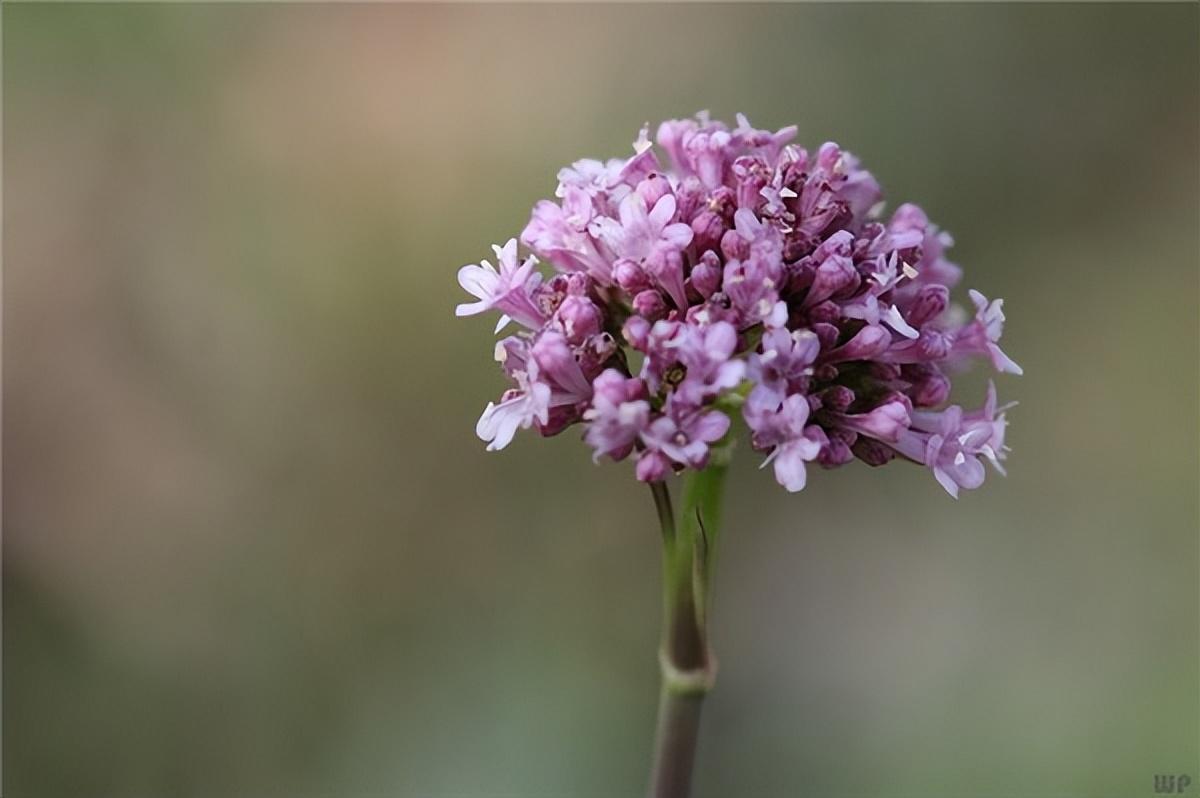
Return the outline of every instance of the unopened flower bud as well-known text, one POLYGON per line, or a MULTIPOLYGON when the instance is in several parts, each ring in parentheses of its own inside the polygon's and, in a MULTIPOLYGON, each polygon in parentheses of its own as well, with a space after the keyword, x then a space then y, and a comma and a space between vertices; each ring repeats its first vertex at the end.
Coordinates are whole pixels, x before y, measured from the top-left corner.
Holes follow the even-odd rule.
POLYGON ((720 247, 722 239, 728 229, 726 222, 718 213, 710 210, 703 210, 692 220, 691 225, 694 235, 692 243, 696 250, 701 251, 712 250, 720 247))
POLYGON ((860 360, 871 360, 884 352, 890 345, 892 338, 891 333, 881 326, 877 325, 866 325, 844 345, 825 354, 825 359, 829 362, 840 362, 860 360))
POLYGON ((837 303, 830 301, 823 301, 808 310, 808 317, 811 322, 819 322, 833 324, 840 320, 842 315, 842 309, 837 303))
POLYGON ((840 372, 836 365, 830 363, 826 363, 815 367, 813 377, 820 382, 828 382, 837 379, 840 372))
POLYGON ((835 468, 850 462, 855 458, 850 447, 846 442, 835 436, 830 436, 827 442, 821 449, 817 457, 817 463, 826 468, 835 468))
POLYGON ((884 465, 894 459, 896 452, 890 447, 872 438, 864 436, 859 436, 851 448, 854 454, 861 460, 871 466, 877 467, 884 465))
POLYGON ((633 300, 633 310, 640 316, 649 320, 656 320, 664 316, 666 312, 666 305, 661 294, 657 290, 647 289, 637 294, 633 300))
POLYGON ((750 243, 735 230, 728 230, 722 236, 720 245, 722 252, 727 260, 743 260, 749 257, 750 253, 750 243))
POLYGON ((603 317, 601 312, 594 303, 584 296, 568 295, 563 301, 556 313, 557 319, 568 341, 574 345, 579 345, 587 338, 599 332, 603 325, 603 317))
POLYGON ((662 480, 670 471, 670 464, 666 457, 655 451, 648 451, 642 453, 637 462, 636 469, 637 479, 644 482, 653 482, 662 480))
POLYGON ((691 272, 690 278, 691 286, 701 298, 708 299, 720 288, 723 271, 718 256, 711 250, 707 250, 691 272))
POLYGON ((820 345, 822 350, 829 350, 834 348, 841 332, 835 325, 827 323, 815 323, 810 326, 812 330, 818 337, 820 345))
POLYGON ((911 325, 918 327, 940 316, 946 308, 949 300, 949 291, 946 286, 937 284, 929 284, 921 286, 916 295, 912 300, 905 315, 911 325))
POLYGON ((623 290, 632 295, 651 287, 651 282, 650 278, 640 264, 630 259, 620 259, 613 265, 613 277, 616 282, 623 290))
POLYGON ((940 373, 929 373, 917 381, 913 382, 910 394, 913 404, 920 407, 934 407, 945 403, 949 398, 951 390, 951 384, 949 379, 940 373))
POLYGON ((690 176, 681 182, 675 193, 677 204, 677 214, 679 219, 690 221, 706 206, 708 195, 700 181, 694 176, 690 176))
POLYGON ((835 385, 821 393, 822 405, 834 411, 845 412, 854 401, 855 397, 854 391, 847 387, 842 385, 835 385))
POLYGON ((664 196, 670 192, 670 183, 660 174, 655 173, 650 175, 637 184, 636 191, 645 201, 647 207, 651 208, 664 196))

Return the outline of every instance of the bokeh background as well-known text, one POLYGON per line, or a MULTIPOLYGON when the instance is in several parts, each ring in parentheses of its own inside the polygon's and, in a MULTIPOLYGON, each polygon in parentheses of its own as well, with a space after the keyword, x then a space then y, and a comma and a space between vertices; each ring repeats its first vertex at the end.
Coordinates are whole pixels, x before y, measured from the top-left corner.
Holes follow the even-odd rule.
MULTIPOLYGON (((455 320, 456 270, 519 231, 560 167, 579 157, 624 155, 642 123, 707 109, 774 128, 796 121, 807 146, 833 138, 863 156, 895 204, 913 198, 956 237, 967 284, 1007 300, 1006 349, 1027 371, 999 386, 1013 400, 1010 474, 955 502, 919 467, 820 472, 800 496, 783 493, 744 448, 729 489, 714 628, 721 673, 704 718, 697 796, 1150 796, 1154 773, 1200 773, 1200 611, 1198 607, 1198 6, 293 6, 8 5, 4 10, 4 452, 3 669, 5 796, 635 796, 643 787, 657 694, 658 550, 650 497, 627 464, 595 466, 574 433, 547 441, 526 435, 501 454, 485 454, 472 429, 481 407, 501 390, 488 320, 455 320)), ((984 375, 973 376, 958 398, 976 404, 984 375)))

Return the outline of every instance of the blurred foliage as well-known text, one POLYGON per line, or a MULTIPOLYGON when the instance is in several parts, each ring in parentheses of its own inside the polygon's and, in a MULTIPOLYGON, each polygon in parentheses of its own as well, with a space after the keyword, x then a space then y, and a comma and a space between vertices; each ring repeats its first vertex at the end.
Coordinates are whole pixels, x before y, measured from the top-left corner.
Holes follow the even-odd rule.
MULTIPOLYGON (((896 203, 913 198, 956 237, 967 284, 1007 300, 1006 346, 1028 375, 999 382, 1012 411, 1010 475, 955 503, 920 469, 898 465, 815 474, 803 495, 785 495, 744 449, 732 472, 713 626, 722 672, 703 729, 698 795, 1150 795, 1153 773, 1198 773, 1198 499, 1198 6, 1034 5, 505 6, 19 5, 4 8, 4 793, 12 798, 89 795, 638 795, 645 774, 657 686, 658 550, 651 501, 626 464, 595 467, 574 433, 486 455, 472 430, 480 408, 501 389, 486 321, 454 319, 455 270, 518 231, 559 167, 579 157, 622 155, 642 123, 706 109, 773 127, 796 121, 807 146, 832 137, 862 155, 896 203)), ((978 402, 984 377, 974 374, 961 399, 978 402)))

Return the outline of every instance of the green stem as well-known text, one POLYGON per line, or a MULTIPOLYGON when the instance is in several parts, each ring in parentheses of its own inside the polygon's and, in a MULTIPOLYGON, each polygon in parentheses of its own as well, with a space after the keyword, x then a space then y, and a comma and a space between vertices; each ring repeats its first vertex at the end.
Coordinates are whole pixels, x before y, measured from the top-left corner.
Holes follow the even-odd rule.
POLYGON ((703 694, 680 694, 670 692, 664 684, 660 699, 655 748, 655 755, 649 794, 652 798, 685 798, 689 795, 691 778, 697 744, 703 694))
POLYGON ((650 791, 651 798, 685 798, 689 793, 703 699, 714 683, 716 664, 708 645, 707 621, 723 484, 728 462, 728 445, 714 449, 711 464, 702 471, 691 472, 685 483, 679 518, 675 519, 664 483, 651 483, 663 531, 664 625, 660 662, 662 671, 662 688, 650 791))

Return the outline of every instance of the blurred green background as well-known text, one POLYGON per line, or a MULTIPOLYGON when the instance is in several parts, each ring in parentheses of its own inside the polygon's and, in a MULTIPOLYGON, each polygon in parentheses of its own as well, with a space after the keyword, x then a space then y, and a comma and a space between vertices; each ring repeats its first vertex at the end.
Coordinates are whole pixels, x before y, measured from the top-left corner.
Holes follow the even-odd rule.
MULTIPOLYGON (((501 391, 488 320, 455 320, 456 270, 520 230, 534 201, 553 192, 555 170, 579 157, 625 155, 641 123, 708 109, 727 120, 740 110, 764 128, 796 122, 808 147, 833 138, 862 156, 896 203, 914 199, 955 236, 967 284, 1008 300, 1005 346, 1027 375, 1000 379, 1001 397, 1022 403, 1012 412, 1010 473, 955 503, 917 466, 816 473, 802 495, 786 495, 743 448, 730 484, 713 628, 722 672, 703 721, 697 796, 1150 796, 1155 773, 1189 773, 1200 785, 1200 611, 1198 607, 1198 6, 297 6, 8 5, 4 11, 4 795, 9 796, 637 796, 643 787, 657 693, 658 555, 651 500, 628 464, 595 466, 574 433, 486 455, 472 428, 483 405, 501 391)), ((984 375, 964 380, 959 399, 978 403, 984 375)))

